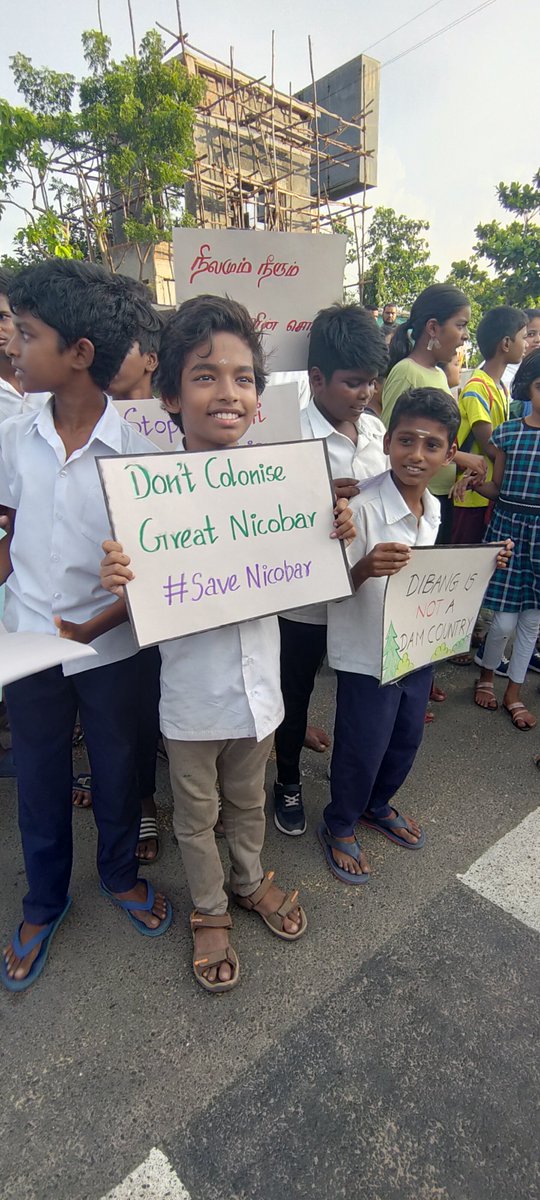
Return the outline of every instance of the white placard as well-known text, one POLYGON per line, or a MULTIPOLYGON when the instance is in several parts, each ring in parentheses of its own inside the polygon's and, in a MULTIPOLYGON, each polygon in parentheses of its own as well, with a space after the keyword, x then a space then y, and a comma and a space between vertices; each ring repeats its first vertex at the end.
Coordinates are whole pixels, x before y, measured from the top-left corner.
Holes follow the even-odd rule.
POLYGON ((189 634, 351 594, 352 587, 342 543, 330 538, 333 526, 333 494, 324 439, 303 442, 196 453, 104 457, 97 461, 114 535, 129 556, 135 578, 125 589, 132 622, 140 647, 189 634))
POLYGON ((0 621, 0 687, 25 677, 60 664, 84 657, 95 656, 96 651, 90 646, 54 635, 26 632, 7 632, 0 621))
POLYGON ((203 293, 231 297, 247 306, 256 327, 265 335, 263 342, 271 372, 306 369, 309 330, 316 314, 320 309, 342 299, 347 239, 346 235, 176 228, 173 232, 174 266, 177 303, 203 293))
POLYGON ((499 545, 491 544, 486 546, 413 548, 408 565, 387 580, 384 603, 381 683, 388 683, 422 667, 468 651, 476 619, 489 581, 495 569, 499 545))
MULTIPOLYGON (((298 385, 294 383, 267 385, 257 404, 257 411, 249 429, 238 445, 251 445, 300 440, 301 436, 298 385)), ((180 429, 163 409, 158 398, 139 401, 119 400, 112 403, 119 413, 139 434, 147 439, 149 452, 157 448, 162 452, 172 451, 180 444, 183 436, 180 429)))

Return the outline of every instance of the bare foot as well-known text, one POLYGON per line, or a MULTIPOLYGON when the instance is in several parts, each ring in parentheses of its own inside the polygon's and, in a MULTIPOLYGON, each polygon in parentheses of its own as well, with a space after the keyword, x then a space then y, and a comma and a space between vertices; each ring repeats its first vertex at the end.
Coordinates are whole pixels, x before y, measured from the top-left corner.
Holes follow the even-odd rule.
MULTIPOLYGON (((138 840, 136 851, 136 857, 141 862, 152 862, 156 859, 158 852, 158 842, 156 838, 151 837, 138 840)), ((157 811, 153 795, 143 799, 141 803, 142 817, 150 817, 157 818, 157 811)))
POLYGON ((322 727, 307 725, 304 741, 304 747, 320 754, 331 747, 331 739, 322 727))
POLYGON ((473 698, 476 705, 489 711, 495 711, 498 707, 498 703, 494 691, 493 681, 494 673, 482 668, 479 679, 475 681, 473 698))
MULTIPOLYGON (((135 909, 131 910, 133 916, 144 924, 149 928, 154 929, 158 928, 161 922, 165 919, 167 912, 166 900, 162 893, 156 891, 152 911, 135 909)), ((139 900, 144 903, 147 898, 147 888, 144 880, 139 880, 134 888, 125 893, 112 893, 118 900, 139 900)))
MULTIPOLYGON (((195 957, 199 960, 204 959, 207 955, 217 951, 225 951, 229 944, 229 930, 224 928, 201 927, 194 931, 195 945, 195 957)), ((211 966, 201 972, 208 982, 213 983, 217 980, 221 982, 229 982, 234 974, 233 966, 225 960, 218 965, 211 966)))
MULTIPOLYGON (((371 874, 371 870, 367 858, 361 850, 359 861, 346 853, 332 847, 332 855, 335 862, 339 868, 352 874, 371 874)), ((355 836, 344 838, 340 838, 341 841, 348 842, 352 844, 356 841, 355 836)))
MULTIPOLYGON (((41 943, 34 947, 24 958, 19 958, 15 953, 11 944, 4 950, 4 959, 9 977, 18 980, 25 979, 29 972, 33 963, 40 951, 41 947, 41 943)), ((19 936, 23 946, 45 927, 44 925, 36 925, 23 921, 19 936)))

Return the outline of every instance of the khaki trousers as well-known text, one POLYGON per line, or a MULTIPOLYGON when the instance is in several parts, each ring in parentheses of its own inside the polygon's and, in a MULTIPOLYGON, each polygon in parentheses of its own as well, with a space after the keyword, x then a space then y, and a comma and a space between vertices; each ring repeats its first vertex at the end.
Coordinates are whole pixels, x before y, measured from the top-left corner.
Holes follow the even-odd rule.
POLYGON ((233 891, 245 896, 251 894, 261 884, 263 873, 260 858, 265 832, 265 771, 273 740, 272 734, 258 743, 255 738, 193 742, 164 739, 168 757, 174 804, 173 826, 180 848, 194 907, 204 913, 216 915, 227 912, 228 898, 224 888, 224 873, 213 830, 218 818, 218 781, 222 800, 222 817, 231 863, 230 885, 233 891))

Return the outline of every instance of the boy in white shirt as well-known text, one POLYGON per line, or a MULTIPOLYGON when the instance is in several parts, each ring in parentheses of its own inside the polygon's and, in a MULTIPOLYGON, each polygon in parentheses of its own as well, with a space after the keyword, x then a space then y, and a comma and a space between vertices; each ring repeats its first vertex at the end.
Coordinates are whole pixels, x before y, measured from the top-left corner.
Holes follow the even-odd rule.
MULTIPOLYGON (((17 380, 26 391, 48 390, 52 394, 43 410, 7 420, 0 427, 0 513, 9 517, 11 568, 7 581, 4 623, 9 631, 55 633, 57 613, 76 623, 89 621, 112 603, 99 584, 100 546, 110 527, 95 461, 97 455, 140 453, 147 445, 118 415, 103 393, 136 335, 137 319, 128 288, 97 265, 55 259, 20 272, 9 291, 16 329, 7 350, 15 365, 17 380)), ((135 787, 137 657, 129 625, 105 633, 95 644, 97 655, 89 668, 87 659, 36 673, 6 687, 19 794, 19 819, 29 890, 23 901, 24 920, 2 956, 1 979, 11 992, 28 988, 43 970, 52 937, 71 904, 68 889, 72 864, 72 733, 78 709, 83 722, 92 771, 94 813, 99 833, 97 858, 101 889, 122 908, 140 933, 157 937, 167 930, 173 914, 169 902, 137 876, 136 850, 141 812, 135 787)))
MULTIPOLYGON (((287 895, 273 883, 273 871, 264 876, 260 858, 264 837, 265 770, 275 731, 283 712, 279 681, 279 631, 276 617, 266 617, 161 643, 161 726, 169 760, 174 803, 174 825, 194 906, 190 921, 194 940, 193 970, 198 983, 209 992, 229 991, 239 982, 239 960, 228 939, 232 925, 214 828, 218 815, 218 780, 222 798, 222 820, 231 860, 231 890, 239 906, 255 911, 274 935, 293 942, 303 935, 308 925, 296 891, 287 895)), ((261 342, 245 307, 228 298, 201 296, 186 302, 164 327, 159 356, 159 382, 163 403, 183 430, 186 451, 233 448, 249 427, 266 380, 261 342)), ((117 543, 106 543, 102 575, 103 585, 121 594, 124 583, 132 577, 128 558, 117 543)), ((343 500, 336 507, 336 536, 351 536, 350 510, 343 500)))
MULTIPOLYGON (((335 304, 318 312, 310 333, 308 365, 312 398, 301 412, 302 439, 325 439, 337 498, 356 496, 359 482, 380 474, 388 465, 383 446, 385 427, 375 415, 363 413, 371 398, 375 379, 387 369, 388 351, 383 334, 370 313, 356 304, 335 304)), ((297 836, 305 832, 306 824, 300 778, 300 758, 306 734, 309 704, 316 677, 326 653, 326 604, 321 604, 281 614, 279 619, 281 638, 281 682, 285 711, 284 719, 276 733, 277 778, 274 787, 274 822, 281 833, 297 836)), ((330 742, 323 730, 310 728, 308 734, 312 748, 323 750, 330 742)))
POLYGON ((359 885, 369 881, 370 869, 354 831, 358 822, 383 834, 404 848, 417 850, 423 846, 426 836, 415 821, 400 814, 390 803, 408 775, 422 739, 425 713, 433 675, 430 665, 381 688, 382 625, 386 577, 396 573, 408 562, 411 547, 434 545, 439 527, 440 505, 427 489, 435 472, 453 460, 460 417, 455 399, 440 389, 416 388, 404 393, 396 402, 385 438, 385 449, 390 459, 390 470, 362 487, 359 497, 351 502, 357 525, 357 536, 348 553, 356 594, 346 601, 328 604, 328 660, 337 672, 337 701, 331 774, 331 798, 317 833, 330 868, 339 881, 359 885))
POLYGON ((50 393, 27 393, 22 390, 17 379, 14 366, 6 353, 7 346, 14 333, 13 317, 8 298, 8 291, 15 278, 14 273, 0 268, 0 422, 10 417, 25 412, 39 410, 47 401, 50 393))

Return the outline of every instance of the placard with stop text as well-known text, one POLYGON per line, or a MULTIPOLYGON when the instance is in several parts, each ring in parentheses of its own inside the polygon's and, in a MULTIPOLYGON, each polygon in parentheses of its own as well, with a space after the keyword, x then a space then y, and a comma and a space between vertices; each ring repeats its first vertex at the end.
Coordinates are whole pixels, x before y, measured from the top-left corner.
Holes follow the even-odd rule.
POLYGON ((334 501, 325 442, 316 440, 206 452, 100 457, 97 462, 114 536, 129 556, 135 577, 126 587, 126 597, 135 634, 140 647, 286 610, 351 595, 352 586, 342 542, 332 538, 334 501))
MULTIPOLYGON (((299 397, 297 383, 269 384, 258 398, 256 413, 248 430, 240 441, 241 445, 265 444, 283 441, 293 441, 301 438, 299 397)), ((121 416, 142 436, 148 439, 150 453, 155 447, 164 452, 170 451, 181 445, 183 435, 179 427, 164 409, 159 398, 138 401, 128 400, 114 400, 113 404, 121 416)))
POLYGON ((308 336, 314 317, 320 309, 342 299, 347 238, 340 234, 289 233, 216 229, 176 228, 173 232, 173 241, 176 296, 178 303, 202 293, 231 297, 247 306, 256 328, 262 332, 264 348, 270 371, 304 370, 307 365, 308 336))
POLYGON ((381 684, 393 682, 422 667, 468 651, 474 626, 487 587, 495 568, 500 544, 413 548, 408 565, 388 579, 385 592, 381 684))

